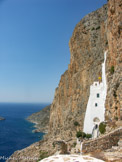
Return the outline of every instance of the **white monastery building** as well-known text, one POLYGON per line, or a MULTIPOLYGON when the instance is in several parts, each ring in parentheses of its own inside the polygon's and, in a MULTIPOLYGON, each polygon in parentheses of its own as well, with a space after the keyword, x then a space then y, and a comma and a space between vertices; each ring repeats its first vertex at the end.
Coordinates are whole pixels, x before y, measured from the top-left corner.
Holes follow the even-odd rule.
POLYGON ((104 63, 102 65, 102 82, 94 82, 93 85, 90 86, 90 94, 88 102, 85 116, 84 125, 83 131, 86 133, 92 134, 93 138, 96 138, 98 135, 98 128, 100 123, 104 121, 105 109, 105 103, 107 91, 106 77, 105 73, 105 69, 106 55, 107 52, 105 52, 104 55, 104 63))

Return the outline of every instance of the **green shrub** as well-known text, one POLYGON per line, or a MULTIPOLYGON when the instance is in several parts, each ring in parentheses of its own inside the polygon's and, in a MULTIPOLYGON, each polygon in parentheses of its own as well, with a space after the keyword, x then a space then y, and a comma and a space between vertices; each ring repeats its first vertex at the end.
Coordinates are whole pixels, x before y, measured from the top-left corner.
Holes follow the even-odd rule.
POLYGON ((86 136, 87 135, 83 132, 79 131, 76 133, 76 137, 79 138, 80 137, 85 138, 86 136))
POLYGON ((116 116, 115 115, 115 120, 118 121, 118 117, 116 116))
POLYGON ((95 30, 94 26, 91 30, 95 30))
POLYGON ((113 92, 113 95, 116 99, 117 95, 115 89, 113 92))
POLYGON ((40 156, 38 161, 42 160, 43 159, 48 157, 48 152, 40 151, 40 156))
POLYGON ((70 122, 72 119, 71 117, 68 118, 70 122))
POLYGON ((96 30, 100 29, 100 27, 99 25, 96 29, 96 30))
POLYGON ((79 126, 80 125, 76 120, 74 123, 74 126, 79 126))
POLYGON ((72 146, 75 147, 76 147, 76 144, 78 143, 74 142, 72 146))
POLYGON ((117 83, 116 82, 115 89, 119 89, 118 88, 120 84, 121 83, 117 83))
POLYGON ((52 144, 55 149, 55 144, 54 143, 52 144))
POLYGON ((115 66, 111 66, 110 73, 113 74, 114 74, 114 70, 115 72, 114 67, 115 66))
POLYGON ((86 134, 86 138, 88 138, 88 139, 92 137, 92 134, 86 134))
POLYGON ((108 41, 106 41, 106 45, 108 45, 108 41))
POLYGON ((100 133, 103 134, 106 132, 106 127, 105 123, 101 122, 103 123, 100 123, 99 128, 100 133))

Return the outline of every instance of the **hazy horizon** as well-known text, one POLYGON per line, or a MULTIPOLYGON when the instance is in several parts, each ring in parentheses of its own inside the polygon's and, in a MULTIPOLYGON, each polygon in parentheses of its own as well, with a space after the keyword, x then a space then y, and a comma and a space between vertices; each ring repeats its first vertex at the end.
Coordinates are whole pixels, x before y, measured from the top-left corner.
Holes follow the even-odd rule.
POLYGON ((49 105, 52 103, 50 102, 0 102, 0 104, 43 104, 46 105, 44 104, 49 105))

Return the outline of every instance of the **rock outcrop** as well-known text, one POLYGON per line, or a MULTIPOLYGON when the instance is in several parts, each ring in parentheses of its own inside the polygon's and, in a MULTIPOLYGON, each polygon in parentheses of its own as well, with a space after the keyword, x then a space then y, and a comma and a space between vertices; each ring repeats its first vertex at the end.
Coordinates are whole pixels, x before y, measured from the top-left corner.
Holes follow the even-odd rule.
POLYGON ((32 115, 27 118, 27 120, 35 124, 36 130, 35 128, 34 132, 42 132, 47 133, 48 131, 49 123, 50 109, 51 105, 48 106, 44 108, 40 111, 32 114, 32 115))
POLYGON ((1 117, 0 116, 0 121, 3 120, 5 120, 5 118, 1 117))

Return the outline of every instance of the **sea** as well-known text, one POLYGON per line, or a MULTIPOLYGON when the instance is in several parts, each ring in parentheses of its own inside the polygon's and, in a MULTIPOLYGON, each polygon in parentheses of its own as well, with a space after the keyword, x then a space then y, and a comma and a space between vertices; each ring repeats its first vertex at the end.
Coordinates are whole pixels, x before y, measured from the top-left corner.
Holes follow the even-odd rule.
POLYGON ((32 144, 33 143, 38 141, 42 139, 44 134, 45 133, 33 133, 34 128, 34 124, 27 121, 26 118, 31 115, 31 114, 39 111, 46 106, 50 104, 37 104, 13 103, 0 103, 0 116, 5 118, 7 120, 4 120, 0 121, 0 162, 5 162, 7 158, 11 155, 16 151, 24 148, 32 144))

